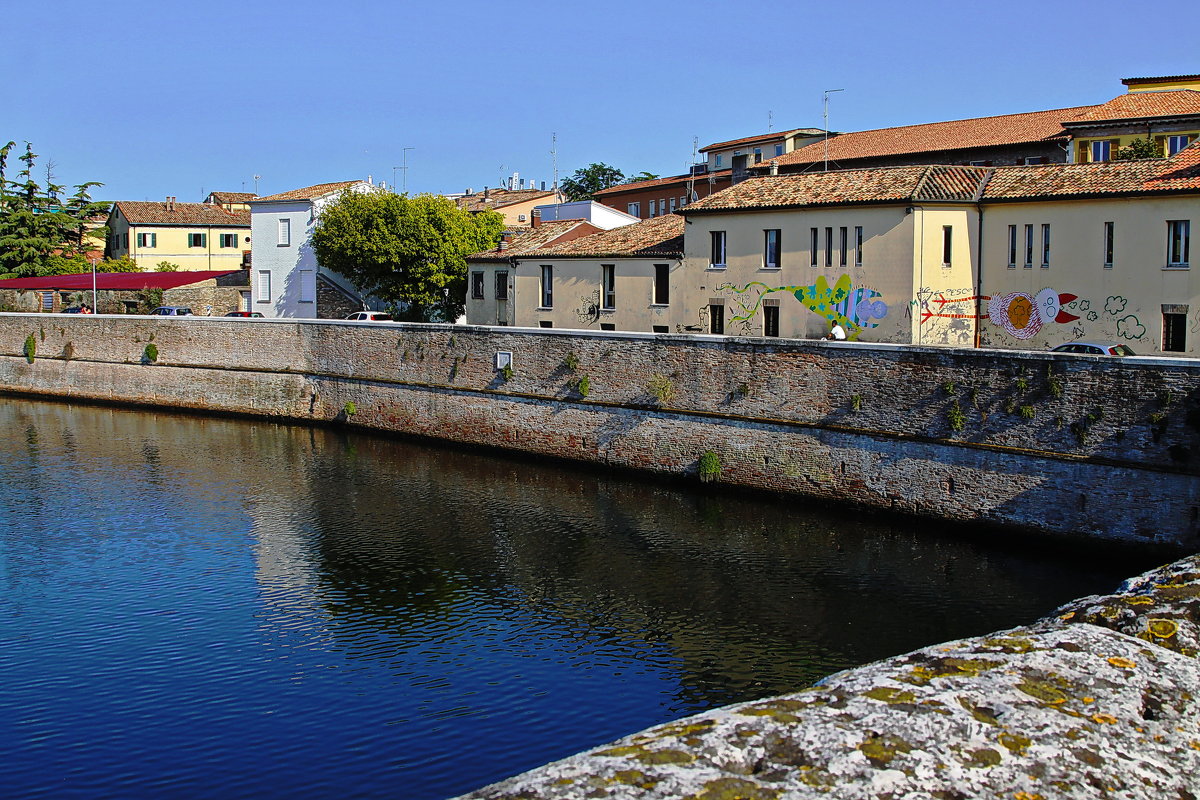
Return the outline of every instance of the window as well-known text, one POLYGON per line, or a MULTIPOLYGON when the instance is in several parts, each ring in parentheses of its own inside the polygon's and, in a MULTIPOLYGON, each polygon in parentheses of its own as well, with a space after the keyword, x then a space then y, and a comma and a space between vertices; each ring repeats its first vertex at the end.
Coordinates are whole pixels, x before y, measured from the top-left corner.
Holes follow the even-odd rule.
POLYGON ((710 333, 715 334, 724 334, 724 306, 721 304, 710 304, 709 308, 710 324, 710 333))
POLYGON ((495 296, 497 300, 507 300, 509 296, 508 289, 508 273, 505 269, 504 271, 497 271, 495 277, 495 296))
POLYGON ((601 323, 599 328, 603 331, 615 331, 615 323, 601 323))
POLYGON ((473 299, 483 299, 484 295, 484 273, 480 271, 475 271, 471 273, 471 286, 472 288, 471 295, 473 299))
POLYGON ((813 227, 810 230, 810 263, 813 268, 818 266, 819 232, 819 228, 813 227))
POLYGON ((781 267, 780 256, 780 245, 781 229, 768 229, 764 231, 764 250, 763 267, 769 269, 777 269, 781 267))
POLYGON ((763 325, 764 323, 763 335, 767 337, 779 337, 779 305, 771 306, 763 305, 763 325))
POLYGON ((138 248, 156 248, 156 233, 142 233, 137 235, 136 239, 138 248))
POLYGON ((553 328, 553 321, 543 320, 539 322, 539 327, 544 328, 553 328))
POLYGON ((1031 268, 1033 262, 1034 240, 1034 226, 1031 224, 1025 224, 1025 245, 1024 268, 1031 268))
POLYGON ((553 308, 553 265, 541 265, 541 308, 553 308))
POLYGON ((627 213, 632 216, 640 218, 641 214, 640 209, 640 202, 633 202, 627 204, 627 213))
POLYGON ((678 206, 681 208, 687 204, 687 199, 686 195, 679 197, 678 206))
POLYGON ((207 235, 204 233, 188 233, 188 248, 199 247, 206 247, 207 243, 207 235))
POLYGON ((783 144, 776 144, 774 147, 774 152, 775 156, 783 156, 785 147, 783 144))
POLYGON ((1106 162, 1110 160, 1112 149, 1112 142, 1108 140, 1102 140, 1098 141, 1094 141, 1090 143, 1090 161, 1097 162, 1106 162))
POLYGON ((710 267, 715 268, 724 268, 726 265, 726 231, 710 231, 711 239, 711 252, 710 267))
POLYGON ((228 233, 224 234, 220 234, 220 248, 234 248, 238 247, 238 234, 234 233, 228 233))
POLYGON ((316 283, 314 270, 300 270, 300 295, 299 302, 306 303, 316 303, 316 283))
POLYGON ((287 218, 280 218, 278 221, 278 246, 290 246, 290 236, 291 220, 287 218))
POLYGON ((1189 263, 1190 235, 1190 220, 1173 220, 1167 222, 1168 230, 1167 255, 1167 267, 1187 267, 1189 263))
POLYGON ((855 226, 855 240, 854 244, 855 252, 855 256, 854 263, 856 267, 861 267, 863 263, 863 230, 862 226, 855 226))
POLYGON ((943 227, 942 258, 942 265, 949 268, 952 264, 953 246, 953 227, 948 225, 943 227))
POLYGON ((831 268, 833 261, 832 257, 833 243, 833 231, 832 227, 825 227, 825 249, 824 264, 826 268, 831 268))
POLYGON ((1192 134, 1184 134, 1180 135, 1171 135, 1167 137, 1167 155, 1172 156, 1187 147, 1194 137, 1192 134))
POLYGON ((1114 261, 1114 257, 1115 223, 1110 221, 1104 223, 1103 256, 1104 260, 1102 265, 1106 268, 1112 268, 1114 261))
POLYGON ((654 218, 657 214, 657 200, 650 200, 649 203, 649 217, 654 218))
POLYGON ((122 249, 128 249, 129 243, 128 236, 127 232, 122 235, 122 249))
POLYGON ((847 267, 848 249, 848 229, 845 227, 841 227, 839 233, 839 264, 841 268, 847 267))
POLYGON ((261 303, 266 303, 271 301, 271 275, 270 271, 264 270, 258 271, 258 283, 257 281, 258 296, 257 301, 261 303))
POLYGON ((760 164, 763 159, 763 154, 761 148, 753 148, 753 159, 755 164, 760 164))
POLYGON ((676 202, 676 198, 672 197, 670 200, 670 213, 675 213, 677 207, 676 202))
POLYGON ((1167 352, 1183 352, 1186 348, 1186 337, 1187 317, 1186 313, 1177 313, 1163 312, 1163 326, 1162 351, 1167 352))
POLYGON ((1044 156, 1032 156, 1023 158, 1023 163, 1026 165, 1041 165, 1049 163, 1048 157, 1044 156))
POLYGON ((715 167, 721 168, 723 164, 723 156, 719 154, 715 156, 715 167))
POLYGON ((603 295, 602 308, 607 309, 615 309, 615 265, 611 264, 601 265, 602 271, 602 291, 603 295))
POLYGON ((521 222, 526 222, 527 220, 527 215, 525 214, 519 214, 518 217, 518 221, 521 222))
POLYGON ((656 305, 669 305, 669 274, 670 268, 669 264, 654 264, 655 272, 652 303, 656 305))
POLYGON ((1051 225, 1045 223, 1041 225, 1042 241, 1042 249, 1041 268, 1049 268, 1050 262, 1051 225))
POLYGON ((1017 261, 1017 225, 1008 225, 1008 268, 1015 268, 1017 261))

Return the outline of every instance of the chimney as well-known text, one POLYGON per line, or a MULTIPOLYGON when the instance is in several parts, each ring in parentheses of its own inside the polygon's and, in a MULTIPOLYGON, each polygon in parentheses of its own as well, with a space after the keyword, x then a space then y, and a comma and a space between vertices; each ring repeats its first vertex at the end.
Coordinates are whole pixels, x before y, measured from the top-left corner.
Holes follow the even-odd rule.
POLYGON ((506 232, 502 234, 501 238, 498 245, 498 248, 501 252, 509 248, 509 242, 510 234, 506 232))
POLYGON ((483 192, 483 198, 486 202, 489 196, 489 187, 485 186, 483 192))
POLYGON ((541 211, 538 207, 531 210, 531 227, 535 228, 540 226, 541 222, 541 211))
POLYGON ((769 174, 772 176, 778 176, 778 165, 776 160, 772 159, 769 166, 769 174))
POLYGON ((169 212, 175 212, 175 196, 166 196, 166 210, 169 212))

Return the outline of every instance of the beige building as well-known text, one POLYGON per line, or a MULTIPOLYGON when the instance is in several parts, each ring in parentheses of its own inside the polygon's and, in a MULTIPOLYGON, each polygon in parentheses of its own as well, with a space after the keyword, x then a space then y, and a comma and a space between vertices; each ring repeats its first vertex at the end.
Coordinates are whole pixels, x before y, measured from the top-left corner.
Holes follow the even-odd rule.
POLYGON ((143 271, 153 271, 162 261, 173 264, 183 271, 240 270, 251 249, 251 227, 249 211, 230 211, 218 203, 179 203, 171 196, 163 202, 117 201, 108 216, 109 235, 105 255, 114 258, 127 256, 135 261, 143 271))
POLYGON ((509 189, 501 188, 485 189, 481 192, 470 192, 455 198, 455 204, 473 214, 488 210, 496 211, 503 216, 505 226, 509 228, 522 227, 531 227, 533 220, 533 209, 538 206, 557 202, 556 192, 543 189, 509 189))

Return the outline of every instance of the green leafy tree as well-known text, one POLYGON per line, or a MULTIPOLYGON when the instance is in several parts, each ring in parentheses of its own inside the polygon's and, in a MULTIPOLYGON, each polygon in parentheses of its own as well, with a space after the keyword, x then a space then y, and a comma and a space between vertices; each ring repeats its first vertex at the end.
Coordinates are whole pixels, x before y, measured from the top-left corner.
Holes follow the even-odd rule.
POLYGON ((357 288, 398 307, 397 316, 416 321, 454 321, 465 311, 466 256, 495 246, 504 227, 502 216, 491 210, 471 215, 446 197, 424 194, 413 196, 383 192, 355 192, 347 190, 322 210, 311 241, 318 260, 324 267, 343 274, 357 288))
POLYGON ((79 265, 78 257, 89 248, 91 241, 87 234, 87 220, 105 211, 106 205, 92 202, 89 195, 90 189, 102 185, 92 181, 78 185, 74 194, 64 198, 65 187, 55 184, 51 168, 46 169, 46 186, 40 185, 33 174, 38 156, 33 152, 31 143, 26 142, 25 152, 18 157, 23 166, 13 181, 6 174, 9 156, 15 143, 10 141, 0 148, 0 277, 21 277, 54 274, 60 270, 74 271, 79 265))
POLYGON ((155 269, 158 272, 175 272, 179 270, 179 265, 165 260, 158 263, 155 269))
POLYGON ((138 272, 142 271, 137 262, 132 259, 128 256, 123 256, 116 258, 107 258, 97 263, 96 268, 97 273, 138 272))
POLYGON ((625 176, 620 170, 603 163, 592 163, 588 167, 576 170, 572 175, 562 181, 561 189, 566 198, 573 201, 591 200, 596 192, 621 184, 625 181, 625 176))
POLYGON ((642 171, 636 175, 629 178, 626 182, 629 183, 634 183, 638 182, 658 179, 660 175, 652 173, 646 171, 642 171))
POLYGON ((1157 142, 1147 136, 1146 138, 1136 139, 1127 146, 1118 149, 1113 156, 1113 160, 1138 160, 1162 158, 1164 154, 1162 144, 1157 142))

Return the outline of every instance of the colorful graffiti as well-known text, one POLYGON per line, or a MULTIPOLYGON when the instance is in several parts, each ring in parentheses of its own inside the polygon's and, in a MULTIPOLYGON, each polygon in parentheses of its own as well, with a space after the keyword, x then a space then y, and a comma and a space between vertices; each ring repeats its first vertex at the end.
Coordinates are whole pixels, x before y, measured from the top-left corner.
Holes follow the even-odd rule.
POLYGON ((1077 299, 1076 295, 1058 292, 1051 288, 1044 288, 1035 295, 1019 292, 946 298, 941 294, 922 303, 921 321, 922 325, 935 318, 977 319, 981 316, 973 311, 964 312, 955 304, 987 300, 987 319, 1013 337, 1024 340, 1033 337, 1045 325, 1052 323, 1065 324, 1079 319, 1079 315, 1068 312, 1064 307, 1077 299), (931 305, 937 305, 937 311, 931 309, 931 305))
POLYGON ((846 330, 849 339, 857 339, 864 329, 876 327, 888 313, 888 306, 878 291, 865 287, 854 287, 849 275, 843 275, 831 287, 823 274, 812 285, 774 287, 755 281, 740 287, 728 283, 719 286, 717 290, 728 290, 734 293, 733 302, 736 307, 730 315, 731 322, 747 322, 757 313, 765 296, 775 292, 789 292, 811 311, 826 319, 831 324, 838 323, 846 330))

